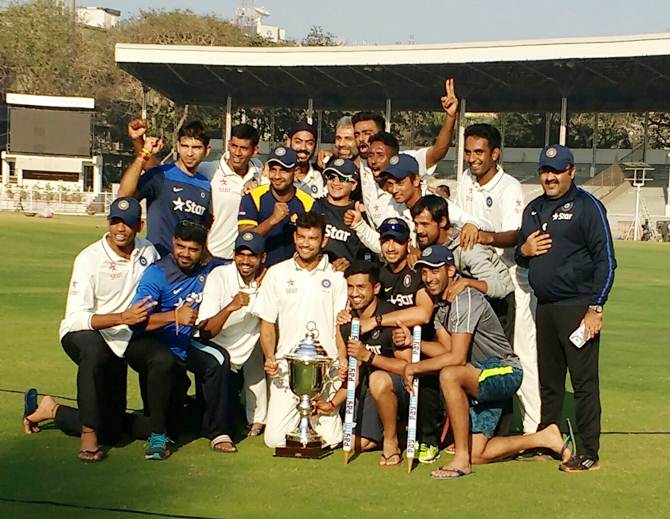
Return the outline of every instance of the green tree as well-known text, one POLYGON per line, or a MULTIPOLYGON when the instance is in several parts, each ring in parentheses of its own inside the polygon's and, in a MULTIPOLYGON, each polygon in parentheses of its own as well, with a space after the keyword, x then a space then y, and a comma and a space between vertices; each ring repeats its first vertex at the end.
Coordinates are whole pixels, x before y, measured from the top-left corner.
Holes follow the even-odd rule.
POLYGON ((313 25, 301 43, 304 46, 335 46, 339 45, 336 36, 332 33, 327 31, 321 26, 313 25))

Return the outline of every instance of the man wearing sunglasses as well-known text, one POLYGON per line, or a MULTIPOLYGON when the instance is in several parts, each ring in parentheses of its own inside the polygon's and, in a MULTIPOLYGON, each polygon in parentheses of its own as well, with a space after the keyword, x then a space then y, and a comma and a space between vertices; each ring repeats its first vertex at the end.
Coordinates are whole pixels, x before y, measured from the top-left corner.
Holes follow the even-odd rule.
MULTIPOLYGON (((207 278, 198 317, 201 340, 209 339, 215 344, 226 349, 230 356, 233 379, 237 380, 243 374, 243 388, 245 396, 247 421, 249 425, 248 436, 257 436, 263 431, 267 410, 267 387, 263 364, 263 356, 259 341, 260 327, 258 318, 251 313, 255 304, 257 292, 266 270, 263 264, 265 257, 265 241, 262 235, 249 231, 239 234, 235 242, 233 263, 214 269, 207 278)), ((231 395, 234 409, 238 404, 239 391, 233 391, 231 395)))
POLYGON ((139 375, 145 412, 149 417, 148 444, 145 451, 145 459, 163 460, 171 455, 171 436, 178 433, 187 389, 190 384, 185 373, 186 369, 194 373, 197 387, 196 395, 202 402, 204 409, 201 428, 202 435, 210 440, 211 448, 220 452, 235 452, 236 448, 231 438, 232 418, 230 414, 228 391, 230 371, 230 360, 226 350, 214 344, 195 341, 193 337, 206 278, 213 268, 223 264, 224 260, 213 259, 205 265, 200 264, 207 237, 206 227, 185 219, 177 225, 172 242, 172 252, 148 268, 140 280, 133 304, 148 298, 155 303, 146 322, 133 326, 134 334, 126 351, 127 362, 139 375))
POLYGON ((542 150, 539 161, 539 175, 544 194, 529 203, 523 213, 522 224, 515 258, 518 264, 529 269, 529 281, 538 299, 536 318, 538 361, 541 401, 541 421, 538 430, 561 422, 566 372, 569 371, 575 397, 577 424, 582 442, 579 449, 580 454, 561 464, 560 469, 567 472, 580 472, 597 469, 601 414, 598 367, 600 335, 603 324, 603 308, 613 284, 616 264, 611 234, 604 206, 592 195, 574 184, 576 168, 572 152, 563 145, 549 145, 542 150))
POLYGON ((352 197, 359 184, 359 174, 358 169, 353 161, 346 159, 338 158, 331 161, 322 173, 326 180, 327 197, 316 200, 312 210, 323 215, 326 221, 326 236, 328 240, 324 250, 336 271, 344 271, 356 259, 364 259, 372 262, 373 255, 360 241, 357 235, 345 223, 345 215, 348 210, 354 208, 356 203, 352 197))

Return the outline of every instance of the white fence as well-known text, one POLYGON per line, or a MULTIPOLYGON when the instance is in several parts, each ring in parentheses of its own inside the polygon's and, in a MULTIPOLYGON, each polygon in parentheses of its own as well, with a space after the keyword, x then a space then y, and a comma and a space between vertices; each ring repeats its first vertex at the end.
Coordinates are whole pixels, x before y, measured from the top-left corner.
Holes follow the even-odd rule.
POLYGON ((106 214, 112 199, 112 192, 104 192, 96 195, 88 192, 73 191, 61 188, 53 188, 49 187, 9 185, 5 186, 0 186, 0 210, 11 211, 18 211, 30 213, 37 213, 49 208, 54 212, 60 214, 106 214))

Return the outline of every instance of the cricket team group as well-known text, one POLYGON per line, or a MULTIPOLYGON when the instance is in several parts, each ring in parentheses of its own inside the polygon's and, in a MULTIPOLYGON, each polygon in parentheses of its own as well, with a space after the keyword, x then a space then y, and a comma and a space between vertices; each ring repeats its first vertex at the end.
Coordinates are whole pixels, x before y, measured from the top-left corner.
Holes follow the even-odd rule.
POLYGON ((603 309, 613 284, 616 261, 605 209, 595 197, 575 185, 575 160, 568 147, 547 145, 539 155, 538 174, 543 194, 526 204, 519 181, 500 167, 501 135, 493 125, 475 124, 465 128, 464 156, 468 166, 452 195, 446 186, 433 187, 432 175, 451 144, 458 109, 453 80, 447 80, 441 100, 444 122, 431 147, 403 151, 381 115, 365 111, 338 120, 333 149, 318 149, 316 128, 307 122, 297 122, 263 164, 258 159, 260 132, 248 123, 233 126, 222 158, 209 162, 210 140, 201 122, 191 121, 178 128, 175 162, 159 163, 162 140, 149 134, 145 120, 131 120, 127 129, 136 151, 108 213, 108 232, 75 257, 60 337, 62 348, 77 366, 77 408, 30 388, 25 394, 23 427, 31 435, 48 419, 65 433, 80 437, 79 460, 102 462, 107 447, 129 437, 146 440, 145 458, 163 461, 175 451, 175 440, 191 434, 205 438, 216 453, 235 453, 242 438, 263 435, 268 448, 282 447, 300 419, 285 358, 312 330, 331 361, 322 393, 315 399, 311 425, 331 449, 342 444, 349 358, 357 361, 352 448, 357 452, 378 451, 380 468, 403 466, 410 392, 418 379, 415 456, 421 464, 450 459, 430 474, 435 479, 457 479, 474 475, 472 465, 512 459, 554 458, 565 473, 597 470, 601 416, 598 364, 603 309), (144 410, 130 413, 126 408, 127 374, 137 373, 144 410), (575 392, 577 443, 571 423, 562 421, 567 372, 575 392), (512 434, 513 400, 518 399, 524 434, 512 434), (420 360, 412 363, 412 329, 421 327, 420 360), (352 334, 353 318, 361 332, 352 334))

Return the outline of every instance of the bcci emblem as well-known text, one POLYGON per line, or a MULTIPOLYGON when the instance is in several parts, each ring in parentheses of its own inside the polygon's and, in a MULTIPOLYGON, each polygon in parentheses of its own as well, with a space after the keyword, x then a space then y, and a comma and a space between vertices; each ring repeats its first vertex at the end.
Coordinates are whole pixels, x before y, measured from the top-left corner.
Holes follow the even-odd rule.
POLYGON ((285 155, 287 151, 286 150, 284 147, 279 147, 275 150, 274 154, 279 157, 281 157, 285 155))
POLYGON ((558 153, 556 148, 550 147, 552 148, 548 148, 545 153, 546 157, 551 159, 552 158, 556 157, 557 153, 558 153))
POLYGON ((142 266, 146 266, 147 264, 148 263, 146 258, 142 257, 140 257, 139 261, 142 266))
POLYGON ((425 249, 422 255, 424 257, 426 257, 432 254, 432 249, 431 247, 427 247, 429 248, 425 249))
POLYGON ((375 329, 372 335, 372 339, 375 340, 379 338, 380 334, 380 330, 378 329, 379 328, 375 329))
POLYGON ((249 232, 242 234, 242 239, 245 241, 251 241, 253 238, 253 234, 249 232))
POLYGON ((411 284, 411 276, 410 274, 406 274, 403 280, 403 285, 405 288, 409 288, 411 284))
POLYGON ((486 203, 487 207, 492 207, 493 203, 493 201, 491 197, 487 197, 486 199, 486 203))
POLYGON ((128 210, 129 208, 129 202, 126 200, 121 200, 118 204, 118 208, 123 211, 128 210))
POLYGON ((198 278, 198 280, 200 283, 204 283, 205 281, 205 277, 204 275, 200 275, 198 278))
POLYGON ((573 203, 572 202, 568 202, 562 206, 563 210, 567 211, 571 209, 573 205, 573 203))
POLYGON ((203 197, 203 200, 206 196, 205 192, 201 192, 200 194, 202 199, 203 197))
POLYGON ((397 219, 393 218, 391 218, 387 220, 388 225, 389 224, 394 225, 399 223, 397 219))
POLYGON ((310 186, 310 189, 313 194, 316 194, 318 191, 318 187, 314 185, 310 186))
POLYGON ((399 162, 399 157, 396 155, 391 158, 389 162, 390 165, 397 165, 399 162))
POLYGON ((326 289, 330 288, 331 284, 330 280, 328 279, 323 279, 321 285, 322 283, 322 287, 326 289))
POLYGON ((333 164, 334 166, 338 166, 338 167, 343 165, 344 163, 344 159, 339 158, 335 160, 333 164))

